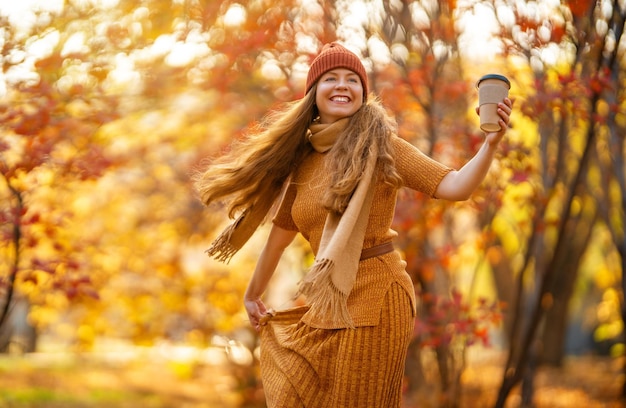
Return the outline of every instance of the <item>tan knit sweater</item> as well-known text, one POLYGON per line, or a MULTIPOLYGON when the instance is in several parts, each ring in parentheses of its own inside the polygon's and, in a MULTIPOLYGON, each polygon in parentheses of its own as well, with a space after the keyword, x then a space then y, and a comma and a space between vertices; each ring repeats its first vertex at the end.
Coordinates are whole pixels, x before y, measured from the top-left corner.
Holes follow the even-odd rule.
MULTIPOLYGON (((321 236, 326 218, 326 212, 320 203, 325 187, 330 181, 330 174, 326 171, 324 161, 327 155, 314 152, 303 161, 294 174, 273 222, 281 228, 300 232, 310 243, 313 253, 317 253, 321 236)), ((369 326, 377 324, 385 293, 394 281, 400 283, 405 289, 415 305, 413 285, 405 271, 405 264, 396 251, 379 257, 365 260, 360 263, 355 285, 348 299, 348 309, 356 326, 369 326)), ((395 151, 396 167, 403 180, 404 186, 424 193, 432 197, 440 181, 451 169, 429 158, 412 145, 399 137, 393 136, 393 143, 395 151)), ((397 190, 383 182, 378 182, 375 188, 374 197, 364 240, 364 249, 390 241, 397 235, 391 228, 395 210, 397 195, 397 190)), ((325 322, 315 320, 306 314, 302 320, 313 327, 326 328, 325 322)))

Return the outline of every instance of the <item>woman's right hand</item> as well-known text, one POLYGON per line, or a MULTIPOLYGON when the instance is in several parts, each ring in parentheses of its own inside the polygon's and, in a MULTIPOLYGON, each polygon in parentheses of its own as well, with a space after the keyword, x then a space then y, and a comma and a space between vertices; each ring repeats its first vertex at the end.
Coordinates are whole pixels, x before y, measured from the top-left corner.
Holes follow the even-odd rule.
POLYGON ((251 324, 255 330, 260 331, 261 319, 269 313, 261 299, 261 295, 265 292, 267 285, 273 274, 284 250, 295 237, 297 232, 280 228, 277 225, 273 224, 267 241, 261 252, 254 272, 244 296, 244 306, 247 312, 251 324))
POLYGON ((260 321, 263 316, 267 314, 267 310, 264 304, 259 297, 255 299, 244 299, 244 305, 248 315, 249 320, 254 329, 258 332, 260 329, 260 321))

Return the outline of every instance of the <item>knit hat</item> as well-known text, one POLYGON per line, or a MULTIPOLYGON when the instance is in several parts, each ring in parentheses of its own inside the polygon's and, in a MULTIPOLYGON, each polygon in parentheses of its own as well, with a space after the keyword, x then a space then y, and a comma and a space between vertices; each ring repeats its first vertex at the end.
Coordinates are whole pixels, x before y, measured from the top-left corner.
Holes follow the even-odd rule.
POLYGON ((364 92, 364 98, 368 93, 368 79, 366 71, 359 58, 353 53, 338 43, 334 42, 325 45, 319 55, 313 61, 309 70, 306 83, 306 90, 305 94, 308 93, 313 86, 325 72, 338 68, 343 68, 348 69, 354 72, 360 77, 364 92))

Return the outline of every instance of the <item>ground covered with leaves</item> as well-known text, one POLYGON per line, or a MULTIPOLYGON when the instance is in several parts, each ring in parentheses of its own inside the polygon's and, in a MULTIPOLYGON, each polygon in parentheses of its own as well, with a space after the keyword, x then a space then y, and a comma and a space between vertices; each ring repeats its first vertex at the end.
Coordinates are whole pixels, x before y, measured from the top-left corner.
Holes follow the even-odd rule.
MULTIPOLYGON (((250 369, 242 370, 231 364, 204 364, 168 361, 152 358, 119 359, 115 361, 108 361, 89 355, 56 355, 35 354, 24 357, 6 356, 0 358, 0 408, 47 407, 54 408, 216 408, 263 407, 262 389, 253 383, 250 369)), ((535 400, 537 408, 583 407, 588 408, 616 408, 626 406, 618 396, 624 379, 620 372, 620 361, 594 357, 568 358, 562 368, 543 368, 537 373, 535 400)), ((501 366, 497 361, 489 360, 481 363, 472 363, 464 372, 462 378, 463 386, 461 407, 468 408, 493 406, 501 375, 501 366)), ((508 400, 507 407, 519 407, 519 393, 515 392, 508 400)), ((437 405, 426 398, 419 408, 437 405)))

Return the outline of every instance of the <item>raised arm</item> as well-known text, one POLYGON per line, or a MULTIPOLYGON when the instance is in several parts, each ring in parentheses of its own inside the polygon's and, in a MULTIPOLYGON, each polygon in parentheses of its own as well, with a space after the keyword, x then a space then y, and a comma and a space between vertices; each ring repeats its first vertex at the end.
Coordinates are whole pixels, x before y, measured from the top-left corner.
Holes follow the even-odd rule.
POLYGON ((284 229, 273 224, 266 243, 261 252, 254 272, 244 296, 244 304, 251 324, 258 332, 260 318, 267 313, 267 309, 261 299, 285 249, 293 240, 298 232, 284 229))
POLYGON ((482 182, 488 171, 500 141, 506 132, 512 108, 512 101, 506 97, 503 103, 499 103, 498 112, 501 118, 499 122, 502 130, 498 132, 490 133, 486 134, 485 141, 475 156, 460 169, 456 171, 451 171, 442 179, 437 188, 435 193, 435 197, 453 201, 458 201, 467 200, 478 186, 482 182))

